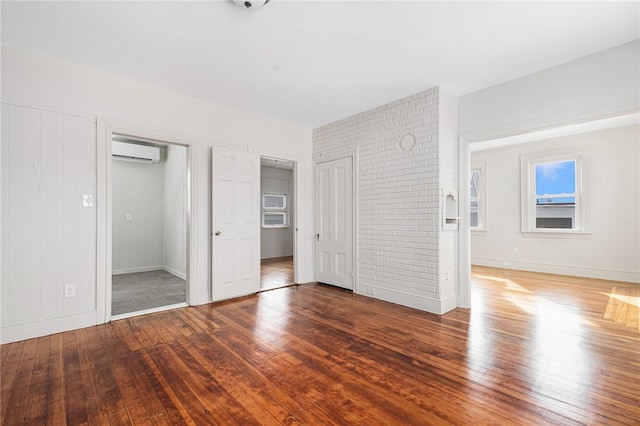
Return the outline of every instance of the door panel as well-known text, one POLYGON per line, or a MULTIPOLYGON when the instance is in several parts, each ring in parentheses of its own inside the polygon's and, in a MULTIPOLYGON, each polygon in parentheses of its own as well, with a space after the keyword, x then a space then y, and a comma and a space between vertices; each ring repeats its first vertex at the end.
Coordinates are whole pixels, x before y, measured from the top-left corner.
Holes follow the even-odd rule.
POLYGON ((316 165, 315 193, 316 199, 316 281, 338 286, 349 289, 353 289, 353 189, 352 162, 351 158, 346 158, 316 165))
POLYGON ((212 294, 215 301, 237 297, 257 292, 260 288, 260 260, 259 256, 260 238, 260 168, 259 155, 220 148, 213 148, 212 191, 212 294))

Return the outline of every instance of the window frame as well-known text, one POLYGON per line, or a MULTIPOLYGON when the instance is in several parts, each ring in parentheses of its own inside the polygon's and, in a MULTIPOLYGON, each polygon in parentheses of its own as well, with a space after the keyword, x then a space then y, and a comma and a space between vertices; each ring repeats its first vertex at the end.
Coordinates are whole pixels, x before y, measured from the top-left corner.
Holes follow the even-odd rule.
POLYGON ((287 208, 287 194, 277 193, 263 193, 263 201, 262 206, 265 211, 279 211, 286 210, 287 208), (282 199, 282 207, 267 207, 266 204, 267 197, 278 197, 282 199))
POLYGON ((262 224, 263 228, 284 228, 288 227, 286 211, 278 210, 264 210, 262 217, 262 224), (280 215, 282 218, 282 224, 267 224, 265 219, 269 215, 280 215))
POLYGON ((521 155, 521 232, 526 236, 582 236, 590 234, 589 175, 590 147, 578 147, 567 149, 538 152, 521 155), (541 164, 568 161, 575 161, 575 220, 573 228, 537 228, 536 221, 536 200, 539 198, 536 193, 536 165, 541 164))
POLYGON ((266 193, 266 192, 262 194, 262 228, 289 228, 289 217, 287 205, 287 194, 279 193, 266 193), (267 197, 280 197, 282 200, 282 207, 266 207, 266 201, 267 197), (281 215, 283 219, 282 224, 267 224, 265 219, 267 215, 281 215))
POLYGON ((485 233, 488 229, 487 204, 488 206, 488 185, 487 160, 475 160, 470 163, 470 171, 468 180, 468 184, 470 185, 473 172, 478 170, 479 174, 479 189, 477 197, 472 197, 469 190, 469 228, 474 233, 485 233), (471 209, 471 202, 477 200, 478 202, 478 227, 472 227, 470 219, 471 209))

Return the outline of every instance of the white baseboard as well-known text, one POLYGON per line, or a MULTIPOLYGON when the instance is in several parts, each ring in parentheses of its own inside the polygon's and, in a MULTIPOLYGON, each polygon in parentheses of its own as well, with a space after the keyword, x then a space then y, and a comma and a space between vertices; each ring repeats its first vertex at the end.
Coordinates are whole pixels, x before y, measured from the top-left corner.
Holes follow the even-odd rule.
POLYGON ((0 343, 2 344, 44 336, 97 325, 97 311, 90 311, 90 312, 37 320, 38 321, 0 327, 0 343))
POLYGON ((112 275, 118 275, 131 273, 148 272, 162 270, 166 268, 162 265, 155 265, 157 266, 152 266, 136 267, 130 268, 116 269, 112 270, 112 275))
POLYGON ((471 257, 471 265, 494 267, 506 269, 511 269, 554 274, 620 281, 627 282, 640 283, 640 272, 612 270, 606 269, 589 267, 568 265, 562 265, 547 263, 530 262, 478 257, 471 257))
POLYGON ((457 301, 455 295, 442 300, 408 293, 390 289, 383 288, 375 286, 366 285, 359 283, 357 287, 357 294, 401 305, 436 314, 441 315, 457 307, 457 301))
POLYGON ((167 266, 163 266, 162 269, 167 272, 171 274, 184 280, 186 280, 186 273, 184 272, 179 271, 175 269, 171 268, 167 266))

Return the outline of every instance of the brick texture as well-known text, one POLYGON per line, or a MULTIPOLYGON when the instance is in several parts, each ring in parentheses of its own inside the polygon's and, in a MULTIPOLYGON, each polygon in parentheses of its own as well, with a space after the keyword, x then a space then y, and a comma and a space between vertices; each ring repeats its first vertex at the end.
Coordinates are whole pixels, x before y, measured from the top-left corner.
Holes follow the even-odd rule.
POLYGON ((457 232, 442 232, 441 179, 450 187, 457 188, 457 144, 448 143, 446 147, 439 146, 439 89, 436 87, 321 127, 313 131, 313 158, 315 163, 355 155, 356 178, 358 286, 366 286, 438 300, 443 289, 449 296, 455 289, 455 275, 450 272, 456 265, 457 252, 456 248, 457 232), (399 141, 406 134, 414 134, 416 143, 412 150, 400 149, 399 141), (443 162, 447 166, 445 173, 441 169, 443 162))

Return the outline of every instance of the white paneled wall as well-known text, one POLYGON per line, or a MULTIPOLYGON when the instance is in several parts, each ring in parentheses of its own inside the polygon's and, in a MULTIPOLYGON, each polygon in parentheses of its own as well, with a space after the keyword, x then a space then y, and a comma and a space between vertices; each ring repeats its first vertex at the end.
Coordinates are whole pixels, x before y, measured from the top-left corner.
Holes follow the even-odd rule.
MULTIPOLYGON (((440 256, 456 257, 455 246, 440 246, 440 239, 442 235, 441 217, 439 135, 440 91, 434 88, 322 127, 314 131, 313 158, 316 163, 335 158, 356 155, 357 195, 357 292, 363 294, 441 314, 455 307, 457 298, 448 287, 446 296, 441 296, 440 256), (400 149, 400 139, 407 134, 415 135, 415 145, 409 149, 400 149)), ((447 182, 457 187, 457 153, 447 148, 447 167, 451 169, 451 176, 447 175, 447 182)), ((457 232, 451 231, 452 238, 457 237, 457 232)), ((450 282, 454 283, 455 276, 450 276, 450 282)), ((449 107, 443 113, 450 114, 449 107)), ((452 149, 457 149, 457 140, 452 149)))
POLYGON ((11 339, 12 327, 25 323, 44 322, 57 317, 95 312, 96 308, 96 209, 95 205, 96 183, 96 125, 93 119, 72 115, 2 104, 2 301, 2 333, 11 335, 6 340, 11 339), (74 285, 76 296, 64 297, 65 285, 74 285), (93 206, 83 207, 83 193, 93 197, 93 206))

